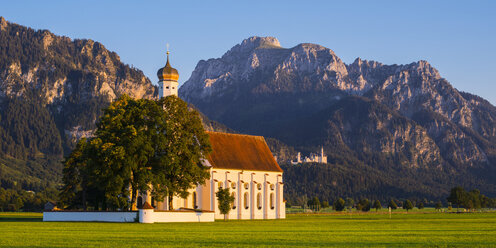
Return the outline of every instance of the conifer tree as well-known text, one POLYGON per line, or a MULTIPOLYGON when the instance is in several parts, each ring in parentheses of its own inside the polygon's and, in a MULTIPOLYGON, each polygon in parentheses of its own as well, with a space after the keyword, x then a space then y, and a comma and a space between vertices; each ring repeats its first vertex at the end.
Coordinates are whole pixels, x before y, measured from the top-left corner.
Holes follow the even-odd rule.
POLYGON ((233 203, 235 199, 230 193, 230 190, 227 188, 224 189, 220 188, 216 194, 218 201, 218 207, 222 215, 223 213, 224 217, 224 220, 226 220, 226 215, 229 214, 230 211, 233 203))
POLYGON ((391 199, 388 206, 390 208, 393 210, 394 210, 398 208, 396 201, 393 199, 391 199))
POLYGON ((376 213, 379 209, 382 209, 382 206, 379 200, 376 200, 373 205, 372 207, 376 209, 376 213))

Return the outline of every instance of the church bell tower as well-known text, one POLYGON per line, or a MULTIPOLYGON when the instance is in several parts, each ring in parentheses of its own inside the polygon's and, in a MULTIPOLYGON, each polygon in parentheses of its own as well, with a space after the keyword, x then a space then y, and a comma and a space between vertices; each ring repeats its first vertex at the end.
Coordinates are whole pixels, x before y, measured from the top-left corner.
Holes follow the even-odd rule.
POLYGON ((169 62, 169 51, 167 51, 167 61, 165 67, 159 69, 157 73, 157 75, 159 79, 158 86, 159 84, 159 98, 161 98, 166 97, 170 95, 174 95, 177 96, 178 94, 178 80, 179 76, 178 71, 174 68, 172 68, 169 62))

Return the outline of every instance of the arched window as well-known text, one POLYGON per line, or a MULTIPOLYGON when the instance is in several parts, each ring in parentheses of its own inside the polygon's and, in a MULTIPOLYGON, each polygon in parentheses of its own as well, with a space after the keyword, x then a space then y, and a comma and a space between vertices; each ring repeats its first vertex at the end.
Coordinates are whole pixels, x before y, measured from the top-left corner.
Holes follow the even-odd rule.
POLYGON ((271 209, 274 209, 275 208, 274 203, 274 193, 271 193, 270 196, 270 203, 271 209))
POLYGON ((244 195, 244 203, 245 209, 249 209, 249 197, 248 192, 245 192, 244 195))
POLYGON ((140 209, 143 207, 143 200, 141 196, 140 195, 137 199, 137 208, 140 209))
POLYGON ((261 190, 262 188, 262 184, 258 183, 257 186, 258 190, 261 190))
POLYGON ((218 187, 219 189, 223 188, 223 182, 218 182, 218 187))
POLYGON ((275 185, 273 184, 271 184, 270 187, 271 190, 274 190, 275 189, 275 185))
POLYGON ((232 209, 236 209, 236 204, 237 206, 236 201, 236 196, 235 192, 231 192, 233 193, 231 194, 234 199, 232 206, 232 209))
POLYGON ((244 184, 245 188, 245 189, 249 189, 249 184, 247 183, 244 184))
POLYGON ((236 183, 234 182, 231 183, 231 188, 234 189, 236 189, 236 183))
POLYGON ((262 209, 262 197, 261 193, 258 193, 257 196, 257 206, 259 210, 262 209))
POLYGON ((197 209, 198 208, 197 201, 197 196, 196 192, 193 192, 192 196, 193 200, 193 205, 194 209, 197 209))

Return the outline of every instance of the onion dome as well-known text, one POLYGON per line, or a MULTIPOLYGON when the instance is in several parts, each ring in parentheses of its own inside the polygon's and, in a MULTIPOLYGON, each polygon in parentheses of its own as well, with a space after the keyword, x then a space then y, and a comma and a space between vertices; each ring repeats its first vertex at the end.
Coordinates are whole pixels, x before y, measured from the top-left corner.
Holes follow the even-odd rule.
POLYGON ((172 68, 169 62, 169 52, 167 52, 167 61, 165 67, 159 69, 157 73, 157 75, 159 79, 159 81, 165 81, 163 80, 172 81, 178 81, 179 76, 178 71, 174 68, 172 68))

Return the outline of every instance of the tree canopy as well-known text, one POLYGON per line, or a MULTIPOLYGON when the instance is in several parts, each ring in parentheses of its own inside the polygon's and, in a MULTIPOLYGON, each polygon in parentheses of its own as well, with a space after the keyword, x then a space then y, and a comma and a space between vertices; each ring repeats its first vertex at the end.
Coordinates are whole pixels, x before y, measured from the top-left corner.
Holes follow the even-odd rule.
POLYGON ((496 199, 489 198, 483 194, 477 189, 474 189, 468 192, 462 187, 458 186, 451 189, 450 194, 447 199, 447 201, 453 204, 456 204, 458 210, 458 207, 463 206, 468 209, 478 209, 496 205, 495 204, 496 199))
POLYGON ((64 163, 64 186, 61 196, 67 206, 81 205, 84 209, 88 200, 92 201, 95 209, 105 209, 109 208, 126 209, 132 208, 136 202, 138 192, 149 192, 153 198, 160 201, 169 195, 169 209, 173 208, 171 200, 173 196, 187 197, 189 189, 205 182, 210 177, 207 168, 203 166, 202 162, 211 151, 208 135, 204 131, 199 115, 196 111, 189 109, 184 101, 175 96, 170 96, 157 101, 144 99, 133 99, 125 95, 114 102, 107 108, 97 124, 97 129, 93 138, 80 140, 76 148, 66 159, 64 163))

